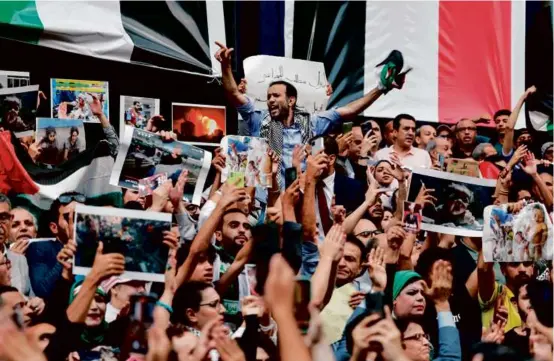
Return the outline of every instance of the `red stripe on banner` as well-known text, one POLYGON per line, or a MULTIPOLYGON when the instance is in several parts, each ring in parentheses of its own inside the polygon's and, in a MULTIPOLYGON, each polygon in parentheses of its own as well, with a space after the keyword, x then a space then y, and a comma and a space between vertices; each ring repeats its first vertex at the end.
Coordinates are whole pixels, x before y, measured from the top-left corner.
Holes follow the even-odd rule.
POLYGON ((441 1, 439 5, 439 86, 439 121, 449 123, 455 122, 464 117, 476 117, 488 113, 491 117, 498 109, 511 107, 511 2, 499 1, 473 2, 463 2, 441 1))

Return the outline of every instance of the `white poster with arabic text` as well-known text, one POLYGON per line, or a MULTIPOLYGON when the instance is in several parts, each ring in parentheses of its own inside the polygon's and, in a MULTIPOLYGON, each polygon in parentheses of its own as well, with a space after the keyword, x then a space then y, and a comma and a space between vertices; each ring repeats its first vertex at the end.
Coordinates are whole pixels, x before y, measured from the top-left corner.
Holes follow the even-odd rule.
POLYGON ((248 57, 243 63, 245 76, 247 83, 247 96, 254 100, 256 109, 267 109, 266 99, 269 85, 274 81, 285 81, 296 87, 298 93, 297 104, 304 111, 311 113, 326 110, 328 99, 326 88, 328 83, 323 63, 289 58, 263 55, 248 57))

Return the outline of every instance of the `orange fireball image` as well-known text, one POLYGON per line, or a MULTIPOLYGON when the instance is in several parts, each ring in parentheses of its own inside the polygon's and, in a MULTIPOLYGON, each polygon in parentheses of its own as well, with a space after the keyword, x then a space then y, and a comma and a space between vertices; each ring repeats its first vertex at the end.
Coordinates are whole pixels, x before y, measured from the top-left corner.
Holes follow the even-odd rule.
POLYGON ((204 144, 209 145, 214 144, 219 144, 221 140, 226 134, 226 129, 225 106, 215 106, 191 104, 187 104, 173 103, 172 108, 173 130, 176 134, 178 140, 198 144, 204 144))

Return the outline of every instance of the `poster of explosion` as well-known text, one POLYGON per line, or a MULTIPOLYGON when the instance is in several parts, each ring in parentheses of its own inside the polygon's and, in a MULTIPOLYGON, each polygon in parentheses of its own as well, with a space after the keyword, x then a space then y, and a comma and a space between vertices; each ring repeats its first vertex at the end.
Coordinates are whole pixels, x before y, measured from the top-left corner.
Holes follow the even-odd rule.
POLYGON ((176 133, 178 140, 188 142, 192 144, 217 146, 226 134, 226 115, 224 106, 205 105, 177 103, 172 103, 172 128, 174 133, 176 133))

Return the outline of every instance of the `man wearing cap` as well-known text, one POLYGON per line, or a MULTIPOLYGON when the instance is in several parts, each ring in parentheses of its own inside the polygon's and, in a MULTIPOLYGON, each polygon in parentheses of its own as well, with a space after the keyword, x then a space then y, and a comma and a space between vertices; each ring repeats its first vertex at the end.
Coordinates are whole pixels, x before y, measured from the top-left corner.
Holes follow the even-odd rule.
POLYGON ((112 277, 102 282, 101 287, 105 292, 110 294, 110 301, 107 305, 104 319, 108 323, 115 321, 123 308, 129 305, 130 298, 133 294, 145 292, 145 286, 147 282, 122 278, 118 276, 112 276, 112 277))

